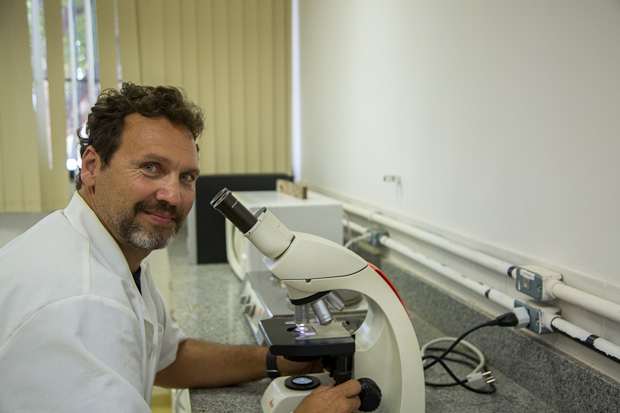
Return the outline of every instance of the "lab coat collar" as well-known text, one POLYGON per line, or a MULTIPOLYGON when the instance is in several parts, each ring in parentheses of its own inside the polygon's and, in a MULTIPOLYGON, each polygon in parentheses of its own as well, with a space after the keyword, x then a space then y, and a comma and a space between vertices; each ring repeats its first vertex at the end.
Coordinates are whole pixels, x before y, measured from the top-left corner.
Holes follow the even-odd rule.
MULTIPOLYGON (((145 322, 156 325, 151 313, 149 304, 145 302, 144 295, 140 295, 125 257, 116 241, 103 225, 95 213, 76 190, 68 205, 63 212, 73 227, 89 241, 91 250, 95 249, 100 260, 105 260, 112 271, 122 277, 125 288, 135 310, 145 322)), ((145 275, 148 270, 148 265, 144 260, 141 264, 141 282, 144 294, 148 287, 145 275)))
POLYGON ((120 275, 132 277, 129 267, 124 255, 115 240, 103 225, 95 213, 76 190, 68 206, 62 211, 74 228, 90 241, 91 248, 95 248, 108 263, 113 271, 120 275))
MULTIPOLYGON (((76 191, 63 213, 76 230, 89 241, 91 253, 95 250, 99 260, 103 260, 108 263, 109 268, 122 278, 125 290, 138 319, 144 326, 142 336, 141 351, 146 356, 142 358, 143 383, 154 383, 154 374, 158 359, 157 349, 161 340, 159 336, 163 334, 157 320, 157 312, 149 291, 151 287, 146 275, 149 271, 148 264, 144 260, 141 264, 141 282, 143 295, 139 294, 129 267, 124 255, 115 240, 100 221, 98 217, 77 191, 76 191)), ((152 385, 146 385, 143 390, 145 401, 150 402, 151 397, 152 385)))

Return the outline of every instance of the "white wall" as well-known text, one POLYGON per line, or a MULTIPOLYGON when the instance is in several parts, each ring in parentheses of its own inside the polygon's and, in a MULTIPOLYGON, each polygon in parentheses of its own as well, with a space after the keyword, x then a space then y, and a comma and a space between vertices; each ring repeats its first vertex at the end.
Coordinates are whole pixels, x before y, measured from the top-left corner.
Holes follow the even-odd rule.
MULTIPOLYGON (((301 182, 428 226, 480 249, 497 252, 509 258, 544 264, 563 273, 567 283, 620 303, 617 256, 620 245, 620 93, 620 1, 457 0, 299 0, 302 164, 301 182), (384 174, 401 176, 402 186, 383 182, 384 174)), ((596 332, 620 345, 619 325, 570 308, 569 314, 596 332)))

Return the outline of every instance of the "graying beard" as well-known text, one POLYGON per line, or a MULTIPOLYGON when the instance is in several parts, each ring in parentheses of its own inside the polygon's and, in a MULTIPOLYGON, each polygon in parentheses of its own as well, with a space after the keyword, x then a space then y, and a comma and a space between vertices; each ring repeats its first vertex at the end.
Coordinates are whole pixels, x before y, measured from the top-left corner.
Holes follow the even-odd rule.
POLYGON ((152 234, 149 231, 140 229, 137 225, 133 224, 129 228, 125 236, 126 240, 134 247, 143 251, 150 251, 167 247, 175 238, 175 232, 169 235, 159 234, 158 233, 152 234))

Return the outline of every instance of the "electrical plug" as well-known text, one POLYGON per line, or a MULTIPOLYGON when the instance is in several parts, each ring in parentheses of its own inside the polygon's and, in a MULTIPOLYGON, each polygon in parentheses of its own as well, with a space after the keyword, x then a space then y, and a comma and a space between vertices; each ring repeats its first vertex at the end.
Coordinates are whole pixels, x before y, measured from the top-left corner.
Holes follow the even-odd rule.
POLYGON ((496 381, 492 375, 491 371, 487 371, 483 373, 477 372, 468 374, 467 377, 466 384, 471 387, 477 390, 480 390, 496 381))
POLYGON ((495 325, 505 327, 516 327, 520 328, 529 325, 530 321, 529 313, 526 308, 520 307, 515 307, 514 311, 505 313, 497 317, 488 324, 491 325, 495 325))
POLYGON ((519 321, 515 313, 511 312, 507 312, 497 317, 489 322, 489 325, 494 325, 506 327, 515 326, 519 323, 519 321))

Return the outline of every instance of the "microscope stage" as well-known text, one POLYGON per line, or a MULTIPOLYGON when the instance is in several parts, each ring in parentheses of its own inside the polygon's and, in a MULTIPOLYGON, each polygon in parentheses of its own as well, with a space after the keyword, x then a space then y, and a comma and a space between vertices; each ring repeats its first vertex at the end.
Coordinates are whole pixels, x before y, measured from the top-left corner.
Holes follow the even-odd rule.
POLYGON ((272 354, 290 357, 305 357, 312 358, 328 356, 343 356, 355 354, 355 339, 351 336, 351 332, 357 329, 363 320, 363 316, 350 314, 333 322, 334 326, 319 326, 317 322, 311 324, 320 333, 301 337, 291 316, 279 316, 260 321, 259 327, 272 354), (347 327, 343 326, 342 321, 347 327))

